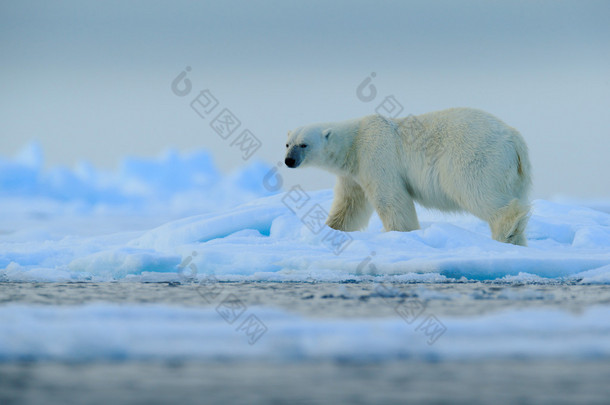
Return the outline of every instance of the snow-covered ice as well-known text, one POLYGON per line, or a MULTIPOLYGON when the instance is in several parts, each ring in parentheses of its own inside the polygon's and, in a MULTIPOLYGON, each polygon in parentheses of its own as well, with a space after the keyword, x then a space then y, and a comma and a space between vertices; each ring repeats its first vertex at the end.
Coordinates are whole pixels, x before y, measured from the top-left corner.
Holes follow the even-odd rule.
POLYGON ((276 191, 263 180, 270 176, 281 176, 272 167, 259 162, 229 175, 219 174, 207 152, 184 154, 170 152, 158 159, 126 159, 118 172, 103 172, 83 163, 75 169, 44 169, 40 150, 34 143, 13 159, 0 160, 0 186, 2 226, 0 237, 0 279, 7 281, 119 280, 124 278, 169 279, 183 275, 183 261, 189 262, 189 276, 200 277, 211 274, 223 280, 297 281, 307 279, 326 281, 379 278, 388 281, 462 279, 476 280, 519 279, 526 281, 533 277, 600 283, 610 283, 610 214, 582 206, 535 200, 527 233, 529 246, 525 248, 491 241, 487 224, 469 215, 448 215, 418 208, 422 229, 410 233, 382 232, 380 220, 375 215, 366 231, 347 233, 334 232, 322 224, 332 200, 332 190, 307 192, 296 186, 276 191))

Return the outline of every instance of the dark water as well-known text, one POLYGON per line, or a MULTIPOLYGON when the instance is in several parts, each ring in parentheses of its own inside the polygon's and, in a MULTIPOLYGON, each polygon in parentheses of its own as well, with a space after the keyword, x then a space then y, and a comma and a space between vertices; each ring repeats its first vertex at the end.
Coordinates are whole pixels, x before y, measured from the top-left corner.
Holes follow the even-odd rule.
MULTIPOLYGON (((549 359, 525 360, 422 361, 409 358, 377 363, 335 362, 315 362, 277 363, 244 361, 222 362, 138 362, 108 363, 100 362, 71 364, 52 362, 28 363, 0 363, 0 405, 25 404, 267 404, 413 403, 506 404, 610 403, 610 361, 549 359)), ((391 303, 418 296, 439 316, 477 316, 511 308, 560 308, 578 312, 592 306, 610 304, 610 286, 581 285, 576 283, 528 284, 494 282, 390 284, 382 295, 377 284, 370 283, 223 283, 225 289, 252 305, 262 305, 297 312, 309 317, 339 318, 396 316, 391 303)), ((191 307, 210 306, 202 297, 196 284, 115 282, 111 283, 0 283, 0 305, 17 303, 56 306, 106 302, 122 304, 162 304, 191 307)))
POLYGON ((174 364, 143 363, 103 364, 0 364, 0 403, 7 405, 18 404, 55 405, 76 404, 352 404, 454 403, 463 404, 607 404, 610 397, 610 364, 606 362, 569 362, 555 361, 528 362, 512 361, 490 362, 483 361, 430 363, 404 360, 377 364, 321 363, 286 364, 246 363, 196 363, 174 364))
MULTIPOLYGON (((379 284, 367 282, 353 283, 287 283, 265 282, 222 282, 223 292, 234 294, 249 305, 268 306, 299 313, 311 317, 396 317, 395 304, 408 298, 417 298, 426 302, 427 308, 439 316, 476 316, 507 309, 536 308, 555 308, 579 312, 591 306, 610 304, 610 285, 583 285, 575 283, 534 284, 487 282, 443 283, 395 283, 379 284)), ((161 304, 191 307, 214 306, 203 298, 198 284, 119 282, 91 283, 80 282, 76 283, 0 283, 0 305, 12 303, 46 305, 80 305, 99 302, 122 304, 161 304)))

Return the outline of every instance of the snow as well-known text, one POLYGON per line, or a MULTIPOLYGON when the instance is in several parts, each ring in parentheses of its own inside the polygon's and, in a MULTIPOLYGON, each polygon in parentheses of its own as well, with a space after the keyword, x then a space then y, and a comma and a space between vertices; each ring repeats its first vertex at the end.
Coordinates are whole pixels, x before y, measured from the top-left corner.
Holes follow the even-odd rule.
POLYGON ((197 279, 213 274, 221 280, 299 281, 310 279, 322 281, 361 280, 404 281, 410 280, 433 281, 458 279, 479 280, 579 280, 586 283, 610 283, 610 216, 607 212, 578 205, 536 200, 527 232, 529 247, 521 247, 499 243, 491 239, 487 224, 470 215, 450 215, 418 208, 422 229, 410 233, 382 232, 380 219, 374 215, 367 231, 346 233, 334 232, 322 223, 332 201, 332 190, 306 191, 295 185, 277 191, 265 181, 277 169, 259 161, 228 175, 218 172, 206 151, 183 154, 171 151, 157 159, 127 158, 117 171, 102 171, 82 162, 75 169, 59 168, 44 169, 41 149, 33 143, 16 157, 0 159, 0 280, 9 281, 166 280, 181 280, 183 260, 189 262, 189 276, 197 279), (321 211, 321 221, 314 216, 321 211))
POLYGON ((378 361, 401 358, 411 358, 427 360, 465 360, 511 358, 542 358, 560 355, 562 359, 597 359, 610 357, 610 339, 605 338, 610 332, 610 324, 602 320, 610 318, 610 307, 592 308, 578 315, 550 309, 540 310, 508 311, 476 318, 443 318, 444 332, 435 334, 421 326, 419 319, 409 324, 399 317, 376 319, 310 319, 269 308, 252 307, 247 310, 263 323, 258 332, 244 326, 246 314, 230 325, 213 309, 200 309, 165 306, 148 306, 96 304, 77 307, 50 307, 9 305, 0 307, 0 361, 29 360, 83 361, 110 360, 245 360, 290 361, 327 360, 378 361))
POLYGON ((45 170, 42 150, 37 143, 31 143, 12 159, 0 158, 0 198, 17 199, 40 204, 41 200, 51 203, 66 205, 74 211, 89 214, 93 213, 150 215, 160 212, 173 213, 179 216, 211 210, 216 207, 246 202, 258 196, 271 194, 263 187, 262 182, 252 182, 252 178, 261 178, 268 170, 268 166, 260 162, 254 162, 237 173, 225 176, 218 172, 208 152, 202 150, 182 155, 174 150, 169 150, 157 159, 148 159, 128 157, 124 159, 119 169, 113 172, 98 169, 85 162, 81 162, 73 169, 58 167, 45 170))

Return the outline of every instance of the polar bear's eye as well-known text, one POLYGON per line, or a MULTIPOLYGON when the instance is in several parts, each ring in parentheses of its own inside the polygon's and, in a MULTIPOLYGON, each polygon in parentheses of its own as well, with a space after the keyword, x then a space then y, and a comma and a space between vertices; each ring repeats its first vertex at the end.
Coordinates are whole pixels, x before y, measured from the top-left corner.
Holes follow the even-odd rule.
POLYGON ((286 144, 286 148, 290 147, 289 146, 289 144, 286 144))
POLYGON ((300 144, 299 146, 302 148, 306 148, 308 146, 305 144, 300 144))

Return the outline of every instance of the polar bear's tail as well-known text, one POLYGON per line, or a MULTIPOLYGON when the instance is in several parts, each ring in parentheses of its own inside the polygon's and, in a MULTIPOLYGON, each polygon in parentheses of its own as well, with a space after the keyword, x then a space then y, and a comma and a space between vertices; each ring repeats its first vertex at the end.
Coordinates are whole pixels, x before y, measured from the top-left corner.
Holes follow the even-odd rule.
POLYGON ((502 242, 515 244, 516 245, 527 246, 527 241, 524 233, 529 217, 529 206, 524 204, 519 199, 513 199, 507 206, 497 211, 490 223, 493 239, 502 242))

